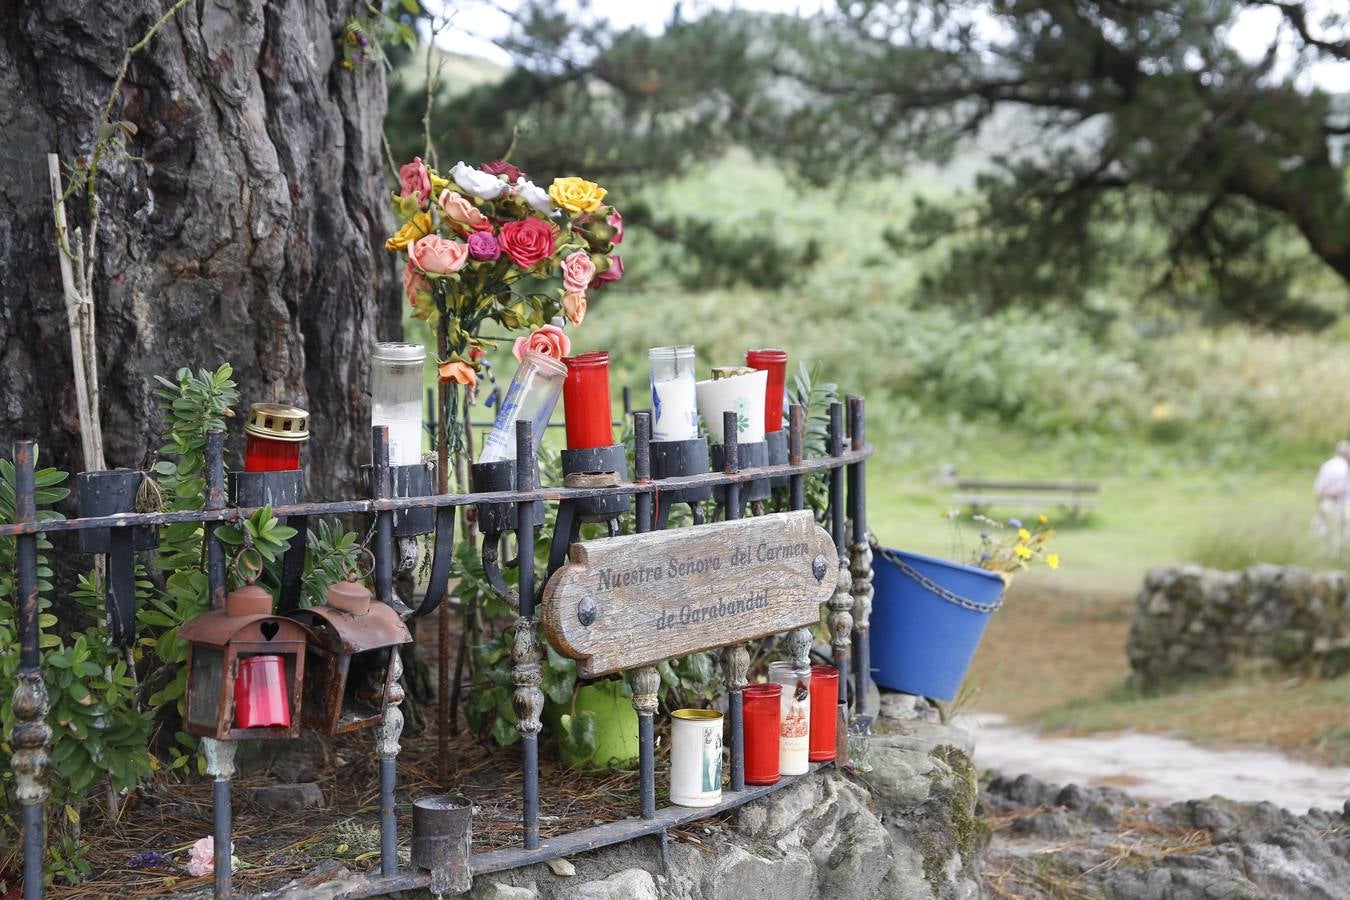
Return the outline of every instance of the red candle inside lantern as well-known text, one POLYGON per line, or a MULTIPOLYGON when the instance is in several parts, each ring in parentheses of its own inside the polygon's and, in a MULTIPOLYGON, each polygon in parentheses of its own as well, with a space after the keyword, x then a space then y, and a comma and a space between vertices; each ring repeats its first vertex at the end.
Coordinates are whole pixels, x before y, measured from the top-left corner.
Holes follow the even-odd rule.
POLYGON ((614 444, 611 420, 610 392, 608 372, 609 354, 605 351, 593 351, 574 357, 563 358, 567 371, 563 387, 567 446, 570 451, 610 446, 614 444))
POLYGON ((289 727, 291 723, 284 662, 281 656, 268 654, 243 658, 239 662, 239 667, 235 687, 236 728, 265 727, 289 727))
POLYGON ((836 735, 839 670, 833 666, 825 665, 816 665, 811 668, 810 698, 811 708, 809 750, 808 757, 810 761, 832 761, 836 755, 836 735))
POLYGON ((300 469, 300 447, 308 438, 308 414, 305 410, 281 404, 255 403, 250 408, 248 420, 246 424, 245 472, 289 471, 300 469))
POLYGON ((746 365, 757 370, 764 370, 768 372, 766 388, 765 417, 765 433, 782 431, 784 393, 787 361, 787 353, 780 349, 756 349, 746 351, 746 365))
POLYGON ((780 779, 780 729, 782 684, 752 684, 743 687, 743 728, 745 780, 747 784, 758 785, 774 784, 780 779))

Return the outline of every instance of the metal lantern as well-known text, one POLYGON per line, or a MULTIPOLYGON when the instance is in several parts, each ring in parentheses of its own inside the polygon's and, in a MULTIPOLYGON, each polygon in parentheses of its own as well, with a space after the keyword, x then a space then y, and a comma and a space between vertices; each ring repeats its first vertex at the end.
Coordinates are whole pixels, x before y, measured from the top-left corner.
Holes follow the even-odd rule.
POLYGON ((225 608, 209 611, 182 625, 178 633, 188 644, 185 730, 191 734, 223 740, 295 738, 299 732, 308 630, 293 620, 272 615, 272 596, 266 590, 251 583, 227 595, 225 608))
POLYGON ((308 678, 303 715, 303 725, 320 732, 338 734, 382 723, 396 674, 390 660, 400 645, 413 640, 409 631, 394 609, 376 600, 352 575, 348 581, 335 583, 329 588, 327 604, 294 611, 289 616, 307 627, 313 636, 308 647, 308 678))

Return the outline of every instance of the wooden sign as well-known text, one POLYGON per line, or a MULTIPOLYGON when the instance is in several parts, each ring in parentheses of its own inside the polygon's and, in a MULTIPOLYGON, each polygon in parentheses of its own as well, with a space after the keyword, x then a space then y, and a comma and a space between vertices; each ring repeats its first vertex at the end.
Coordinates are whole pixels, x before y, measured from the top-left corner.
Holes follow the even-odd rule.
POLYGON ((579 675, 589 678, 713 648, 734 644, 817 623, 820 606, 834 591, 838 561, 835 545, 826 531, 815 524, 811 511, 799 511, 571 544, 568 563, 555 573, 544 590, 541 615, 548 639, 559 652, 579 660, 579 675))

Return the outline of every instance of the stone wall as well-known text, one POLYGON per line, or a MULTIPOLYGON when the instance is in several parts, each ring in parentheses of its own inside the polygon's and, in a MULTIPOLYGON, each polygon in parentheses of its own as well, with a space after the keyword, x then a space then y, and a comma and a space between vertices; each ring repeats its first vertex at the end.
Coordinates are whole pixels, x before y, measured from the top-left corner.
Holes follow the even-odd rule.
POLYGON ((1138 596, 1126 650, 1136 679, 1146 685, 1193 677, 1228 674, 1241 668, 1282 668, 1336 677, 1350 669, 1350 579, 1345 572, 1312 572, 1303 568, 1260 565, 1238 572, 1223 572, 1190 565, 1151 570, 1138 596))
MULTIPOLYGON (((670 837, 664 866, 657 838, 645 838, 572 857, 563 864, 541 864, 478 877, 467 895, 472 900, 872 900, 973 900, 981 895, 978 872, 989 837, 988 828, 975 817, 979 783, 970 759, 973 745, 967 732, 930 722, 881 718, 858 766, 848 771, 829 768, 729 814, 704 820, 670 837)), ((321 887, 295 885, 274 897, 339 898, 349 886, 340 873, 321 887)), ((401 897, 430 897, 427 892, 405 892, 401 897)))

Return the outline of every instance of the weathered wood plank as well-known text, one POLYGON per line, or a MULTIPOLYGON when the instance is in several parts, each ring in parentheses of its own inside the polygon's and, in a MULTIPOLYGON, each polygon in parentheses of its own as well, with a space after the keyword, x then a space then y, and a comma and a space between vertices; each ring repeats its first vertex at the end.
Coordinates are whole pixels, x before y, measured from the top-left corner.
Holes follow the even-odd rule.
POLYGON ((751 640, 817 622, 820 606, 832 593, 836 566, 834 542, 806 510, 698 526, 575 543, 569 550, 570 562, 555 573, 543 595, 542 620, 549 640, 559 652, 579 660, 579 673, 586 678, 655 663, 665 659, 751 640))

